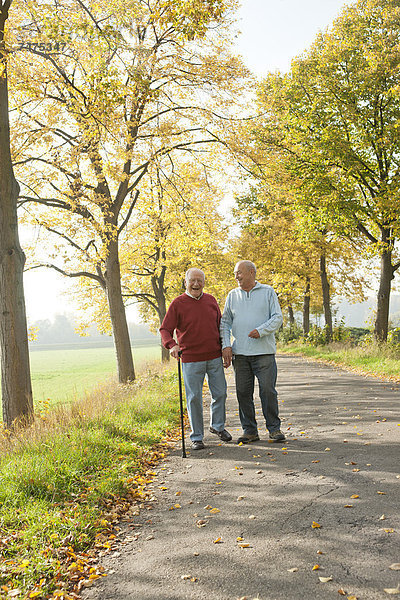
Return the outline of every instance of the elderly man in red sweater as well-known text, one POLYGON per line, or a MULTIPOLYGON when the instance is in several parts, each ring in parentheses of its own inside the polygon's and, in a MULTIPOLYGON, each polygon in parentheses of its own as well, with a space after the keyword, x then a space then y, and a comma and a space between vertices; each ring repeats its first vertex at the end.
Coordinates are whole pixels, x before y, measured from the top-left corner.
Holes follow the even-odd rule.
POLYGON ((221 314, 217 301, 212 295, 202 292, 206 281, 204 272, 196 268, 190 268, 185 275, 185 293, 174 299, 170 305, 160 329, 163 346, 170 350, 170 355, 177 359, 181 352, 182 367, 191 432, 190 436, 193 451, 205 448, 203 441, 204 434, 202 393, 203 383, 206 375, 211 394, 210 419, 210 431, 226 443, 233 438, 225 428, 225 405, 227 388, 222 360, 221 342, 219 330, 221 314), (176 340, 172 337, 176 332, 176 340))

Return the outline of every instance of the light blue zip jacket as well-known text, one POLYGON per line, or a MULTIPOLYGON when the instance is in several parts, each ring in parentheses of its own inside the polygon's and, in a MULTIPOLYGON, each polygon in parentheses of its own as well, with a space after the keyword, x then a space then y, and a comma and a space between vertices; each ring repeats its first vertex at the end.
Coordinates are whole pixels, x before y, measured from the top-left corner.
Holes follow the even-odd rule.
POLYGON ((238 288, 230 291, 227 297, 221 321, 220 328, 223 348, 232 346, 233 354, 248 355, 275 354, 276 350, 275 333, 283 323, 282 314, 276 293, 271 286, 256 282, 255 286, 248 292, 238 288), (261 336, 257 339, 249 338, 248 334, 256 328, 261 336), (231 334, 234 340, 232 345, 231 334))

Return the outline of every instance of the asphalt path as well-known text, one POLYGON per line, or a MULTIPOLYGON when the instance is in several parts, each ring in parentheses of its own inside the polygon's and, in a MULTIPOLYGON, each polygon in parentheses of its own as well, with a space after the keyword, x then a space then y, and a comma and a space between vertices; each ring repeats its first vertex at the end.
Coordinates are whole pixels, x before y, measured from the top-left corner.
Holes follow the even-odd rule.
MULTIPOLYGON (((209 432, 205 437, 206 450, 188 453, 187 459, 182 459, 179 445, 171 449, 169 456, 154 469, 156 475, 151 486, 153 495, 138 514, 135 506, 120 525, 119 540, 111 552, 101 559, 108 575, 83 592, 86 600, 254 600, 338 599, 379 600, 393 597, 386 590, 395 591, 400 582, 400 571, 389 568, 400 561, 400 451, 399 386, 296 357, 278 356, 278 388, 283 431, 288 438, 283 444, 269 443, 258 398, 256 402, 261 441, 248 445, 237 445, 236 440, 241 432, 232 372, 228 370, 229 394, 227 409, 227 427, 233 435, 233 442, 223 443, 209 432)), ((205 398, 205 422, 208 431, 208 402, 205 398)))

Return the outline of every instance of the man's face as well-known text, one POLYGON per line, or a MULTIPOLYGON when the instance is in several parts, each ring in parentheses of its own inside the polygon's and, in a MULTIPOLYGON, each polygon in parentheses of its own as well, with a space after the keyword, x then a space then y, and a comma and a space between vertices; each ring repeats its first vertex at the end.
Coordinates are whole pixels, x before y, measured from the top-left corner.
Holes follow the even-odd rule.
POLYGON ((238 262, 234 270, 234 275, 239 285, 242 289, 249 290, 255 285, 255 275, 254 270, 249 268, 246 264, 238 262))
POLYGON ((187 279, 185 281, 186 289, 190 295, 198 299, 202 294, 205 283, 205 279, 203 273, 200 271, 194 269, 189 272, 187 279))

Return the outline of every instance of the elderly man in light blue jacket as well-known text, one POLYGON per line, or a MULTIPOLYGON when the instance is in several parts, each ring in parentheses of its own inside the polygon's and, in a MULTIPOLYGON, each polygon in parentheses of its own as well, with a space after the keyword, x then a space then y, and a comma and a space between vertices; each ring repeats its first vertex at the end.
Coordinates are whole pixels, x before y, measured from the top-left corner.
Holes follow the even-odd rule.
POLYGON ((275 358, 276 348, 275 333, 282 324, 282 314, 276 294, 272 287, 256 282, 256 267, 251 261, 243 260, 236 264, 234 272, 239 288, 230 291, 227 297, 220 325, 223 361, 226 368, 232 363, 235 371, 236 390, 239 406, 239 412, 243 433, 238 439, 238 443, 248 443, 260 440, 255 416, 254 395, 255 376, 258 381, 261 404, 270 440, 276 442, 284 441, 285 437, 280 430, 280 422, 276 388, 277 368, 275 358), (233 345, 230 341, 233 336, 233 345))

